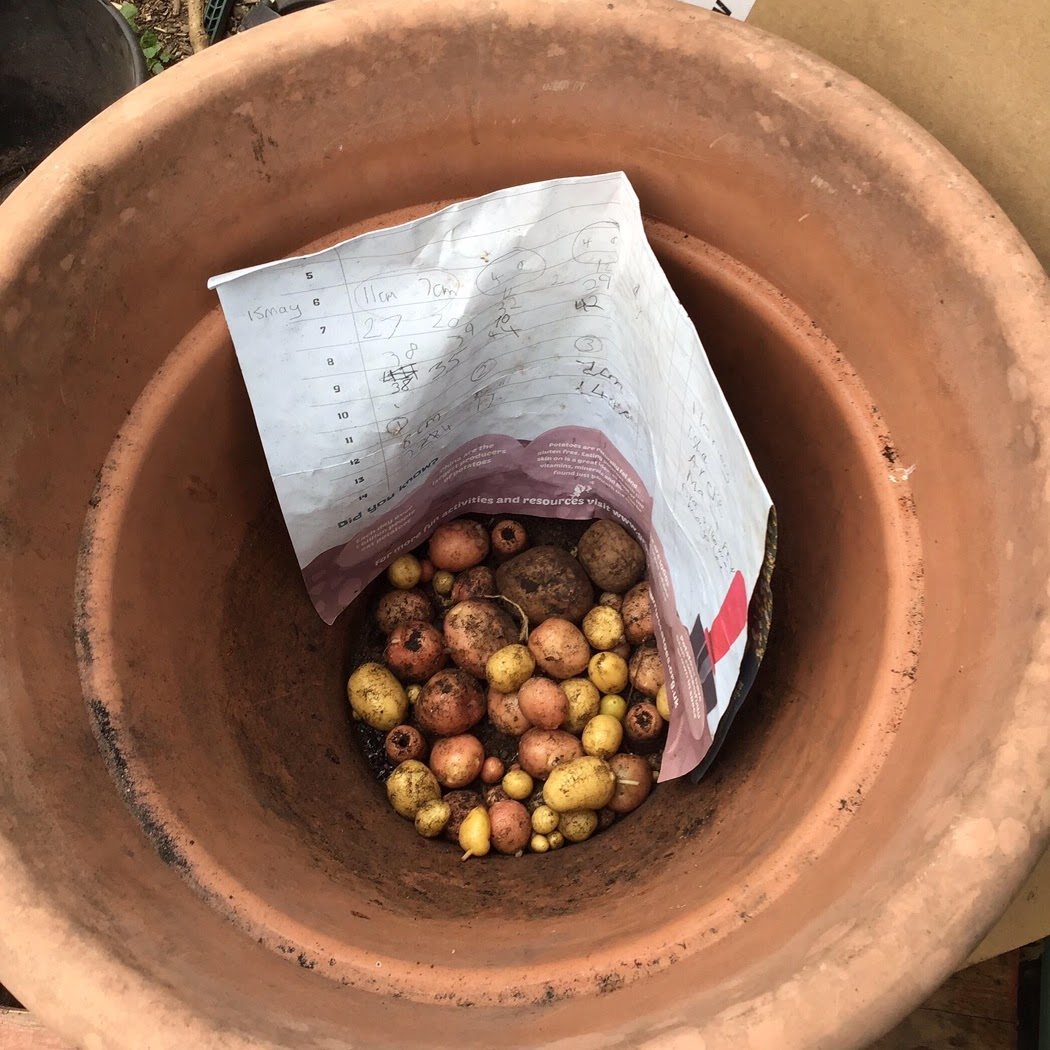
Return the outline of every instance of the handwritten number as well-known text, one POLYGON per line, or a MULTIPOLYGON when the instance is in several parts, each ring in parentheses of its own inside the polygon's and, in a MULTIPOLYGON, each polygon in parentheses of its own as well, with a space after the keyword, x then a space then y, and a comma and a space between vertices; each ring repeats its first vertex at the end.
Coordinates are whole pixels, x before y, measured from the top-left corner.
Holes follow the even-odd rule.
POLYGON ((312 301, 313 305, 316 307, 320 305, 320 299, 315 297, 312 301))

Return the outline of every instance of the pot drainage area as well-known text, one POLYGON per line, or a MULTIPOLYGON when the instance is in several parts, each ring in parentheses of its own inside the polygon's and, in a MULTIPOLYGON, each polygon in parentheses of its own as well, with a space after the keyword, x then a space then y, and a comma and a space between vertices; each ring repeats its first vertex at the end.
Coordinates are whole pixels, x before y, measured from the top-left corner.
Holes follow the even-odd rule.
MULTIPOLYGON (((714 770, 698 787, 685 780, 661 786, 649 804, 600 837, 560 853, 463 865, 455 847, 436 848, 393 813, 352 738, 345 692, 350 645, 363 605, 326 628, 307 599, 274 497, 221 315, 210 315, 165 363, 135 407, 106 465, 82 546, 78 632, 82 677, 94 725, 117 783, 160 855, 248 937, 329 979, 424 1001, 518 1005, 601 993, 652 974, 729 936, 781 896, 845 826, 877 773, 907 699, 920 629, 921 563, 909 495, 884 481, 899 468, 893 446, 859 381, 809 319, 735 261, 663 224, 650 223, 649 235, 681 299, 693 317, 780 514, 781 551, 775 576, 775 621, 762 674, 714 770), (857 756, 833 768, 824 760, 828 748, 857 756), (849 660, 821 661, 818 654, 848 648, 849 660), (483 982, 465 975, 483 967, 483 982)), ((419 209, 375 220, 381 226, 416 216, 419 209)))

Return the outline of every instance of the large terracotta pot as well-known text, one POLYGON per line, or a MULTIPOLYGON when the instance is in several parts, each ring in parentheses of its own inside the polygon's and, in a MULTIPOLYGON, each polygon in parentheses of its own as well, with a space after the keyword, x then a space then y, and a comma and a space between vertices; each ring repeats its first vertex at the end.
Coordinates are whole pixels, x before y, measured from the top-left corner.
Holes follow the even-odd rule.
POLYGON ((1048 315, 1047 281, 1004 215, 939 146, 877 96, 822 61, 749 28, 674 2, 406 0, 335 3, 214 48, 137 90, 73 137, 0 209, 0 757, 0 978, 59 1032, 90 1047, 646 1046, 647 1050, 858 1047, 891 1025, 963 958, 1003 907, 1045 841, 1048 815, 1048 315), (393 815, 352 747, 342 686, 353 612, 329 630, 309 607, 278 513, 232 350, 206 277, 509 184, 623 167, 640 192, 654 245, 694 319, 781 514, 775 628, 761 680, 715 770, 699 787, 677 782, 601 839, 548 856, 464 864, 393 815))

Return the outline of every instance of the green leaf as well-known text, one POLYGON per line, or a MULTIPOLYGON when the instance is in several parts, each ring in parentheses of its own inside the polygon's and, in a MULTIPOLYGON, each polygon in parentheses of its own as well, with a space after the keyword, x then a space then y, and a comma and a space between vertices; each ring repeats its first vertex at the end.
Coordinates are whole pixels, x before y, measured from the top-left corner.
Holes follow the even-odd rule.
POLYGON ((120 8, 120 13, 130 25, 133 30, 137 31, 138 27, 136 21, 139 11, 138 7, 134 4, 130 3, 123 3, 120 8))
POLYGON ((164 67, 162 63, 158 61, 153 61, 149 66, 150 72, 155 75, 160 73, 164 71, 164 67))
POLYGON ((173 56, 169 50, 165 49, 158 55, 158 60, 162 63, 166 64, 170 62, 173 56))
POLYGON ((146 59, 153 59, 158 56, 161 50, 161 46, 158 44, 143 48, 143 54, 146 59))
POLYGON ((158 45, 158 39, 156 33, 152 30, 145 30, 140 37, 140 44, 144 51, 148 48, 158 45))

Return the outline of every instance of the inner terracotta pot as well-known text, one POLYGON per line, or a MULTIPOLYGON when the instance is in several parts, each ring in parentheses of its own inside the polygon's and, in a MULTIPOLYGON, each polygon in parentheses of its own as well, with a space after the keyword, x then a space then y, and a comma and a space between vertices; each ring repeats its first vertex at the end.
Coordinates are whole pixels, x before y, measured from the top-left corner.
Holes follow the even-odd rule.
POLYGON ((1 445, 0 589, 2 761, 0 978, 69 1038, 104 1046, 440 1046, 855 1047, 886 1029, 968 952, 1019 884, 1043 841, 1046 821, 1047 536, 1045 278, 1000 212, 945 153, 884 102, 836 70, 767 36, 680 4, 504 3, 486 9, 446 0, 383 9, 338 2, 214 48, 142 88, 73 138, 0 211, 1 445), (774 631, 760 679, 713 773, 698 787, 676 782, 602 837, 555 854, 463 864, 392 813, 352 742, 343 687, 358 608, 327 629, 309 604, 282 524, 224 322, 204 282, 211 275, 413 217, 453 199, 539 178, 626 169, 640 195, 652 243, 695 323, 780 514, 774 631))

